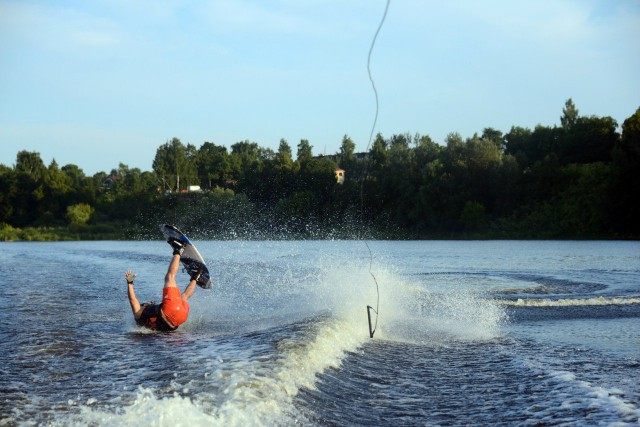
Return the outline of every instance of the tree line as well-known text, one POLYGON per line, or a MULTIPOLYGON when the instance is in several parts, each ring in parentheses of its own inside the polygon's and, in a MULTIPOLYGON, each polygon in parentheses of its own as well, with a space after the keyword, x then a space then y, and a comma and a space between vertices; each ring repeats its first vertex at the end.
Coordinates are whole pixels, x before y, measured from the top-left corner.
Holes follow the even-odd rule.
POLYGON ((199 148, 175 138, 158 147, 150 172, 120 164, 117 169, 87 177, 77 165, 59 166, 54 159, 47 167, 36 152, 19 151, 14 167, 0 165, 0 225, 6 229, 30 227, 69 227, 76 230, 125 230, 124 238, 157 236, 157 222, 172 222, 211 238, 371 238, 638 238, 640 234, 640 206, 638 199, 640 160, 640 108, 624 121, 619 132, 617 122, 611 117, 582 116, 570 98, 562 110, 560 126, 512 127, 506 134, 490 127, 466 139, 457 133, 448 134, 442 146, 426 135, 412 134, 377 135, 367 152, 355 153, 355 143, 345 134, 338 152, 329 156, 315 156, 309 140, 300 140, 294 157, 292 146, 283 138, 276 151, 245 140, 226 147, 205 141, 199 148), (336 168, 346 171, 343 184, 336 180, 336 168), (184 192, 196 185, 204 191, 184 192))

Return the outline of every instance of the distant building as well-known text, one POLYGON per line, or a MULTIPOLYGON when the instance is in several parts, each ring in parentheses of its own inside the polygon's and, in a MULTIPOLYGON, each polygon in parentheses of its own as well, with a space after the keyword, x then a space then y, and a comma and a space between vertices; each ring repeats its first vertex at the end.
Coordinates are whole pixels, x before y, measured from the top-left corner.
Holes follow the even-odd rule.
POLYGON ((341 169, 342 168, 337 168, 335 171, 337 183, 339 184, 343 184, 345 179, 345 170, 341 169))
POLYGON ((200 186, 196 185, 191 185, 187 187, 187 191, 190 192, 196 192, 201 191, 201 190, 200 186))
POLYGON ((115 185, 120 179, 120 178, 117 174, 113 173, 108 176, 105 179, 102 183, 102 189, 107 191, 111 189, 113 185, 115 185))

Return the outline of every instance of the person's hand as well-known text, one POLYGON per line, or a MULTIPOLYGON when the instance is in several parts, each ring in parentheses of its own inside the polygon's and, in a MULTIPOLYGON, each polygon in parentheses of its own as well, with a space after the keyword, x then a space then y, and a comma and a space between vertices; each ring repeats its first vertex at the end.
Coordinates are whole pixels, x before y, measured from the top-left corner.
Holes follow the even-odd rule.
POLYGON ((125 278, 128 284, 133 284, 134 280, 137 276, 138 275, 131 272, 133 271, 129 270, 125 273, 125 278))

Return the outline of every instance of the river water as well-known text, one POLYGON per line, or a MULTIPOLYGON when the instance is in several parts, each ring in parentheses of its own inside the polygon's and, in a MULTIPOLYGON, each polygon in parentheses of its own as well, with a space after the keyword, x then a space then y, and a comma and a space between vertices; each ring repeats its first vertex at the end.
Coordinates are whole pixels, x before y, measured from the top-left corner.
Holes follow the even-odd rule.
MULTIPOLYGON (((152 426, 239 425, 638 425, 640 421, 640 242, 534 241, 243 241, 206 241, 196 242, 212 273, 213 290, 197 289, 191 300, 190 320, 173 333, 156 333, 136 328, 130 311, 123 274, 129 267, 139 274, 135 288, 141 301, 158 300, 172 249, 162 241, 120 242, 0 243, 0 304, 0 425, 147 425, 152 426), (377 330, 370 340, 366 305, 378 308, 377 330)), ((180 272, 178 283, 186 284, 188 276, 180 272)))

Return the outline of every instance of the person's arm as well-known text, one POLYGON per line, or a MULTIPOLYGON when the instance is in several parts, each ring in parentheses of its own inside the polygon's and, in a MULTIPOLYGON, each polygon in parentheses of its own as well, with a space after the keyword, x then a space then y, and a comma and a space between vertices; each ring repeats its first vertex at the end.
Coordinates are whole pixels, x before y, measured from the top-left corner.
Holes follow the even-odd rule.
POLYGON ((182 300, 187 301, 194 293, 196 286, 197 283, 195 279, 192 279, 184 290, 181 295, 182 300))
POLYGON ((127 282, 128 292, 128 296, 131 307, 134 317, 136 317, 140 310, 141 306, 135 294, 133 281, 138 275, 132 273, 129 269, 125 274, 125 278, 127 282))

